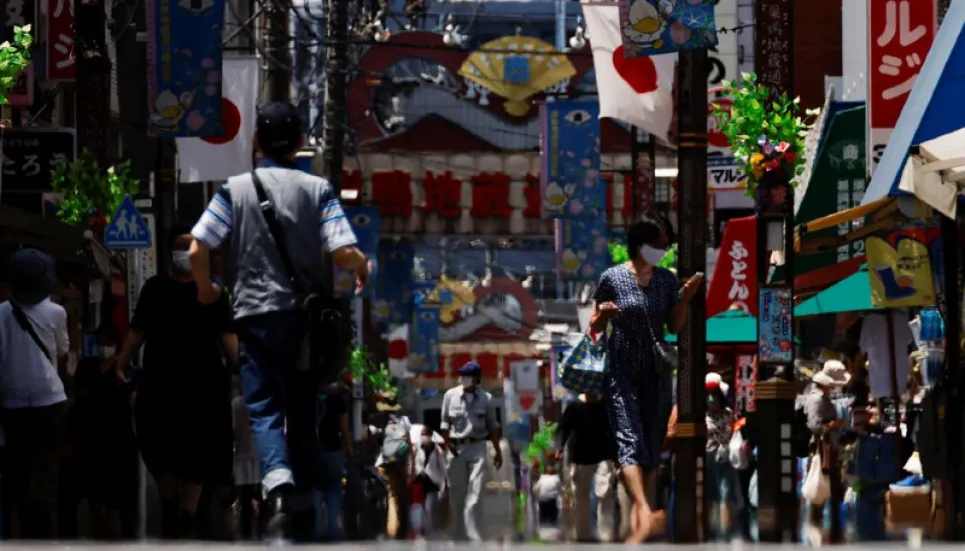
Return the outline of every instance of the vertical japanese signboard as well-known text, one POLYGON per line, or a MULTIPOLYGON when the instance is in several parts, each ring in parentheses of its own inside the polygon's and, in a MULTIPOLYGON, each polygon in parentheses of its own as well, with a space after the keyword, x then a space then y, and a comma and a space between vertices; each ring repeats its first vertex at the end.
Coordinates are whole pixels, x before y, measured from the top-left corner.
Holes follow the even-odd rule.
POLYGON ((868 114, 869 130, 868 151, 869 171, 873 173, 883 153, 911 90, 934 40, 937 26, 936 18, 937 13, 935 0, 869 0, 868 63, 867 77, 868 87, 868 114))
POLYGON ((71 81, 75 79, 74 36, 73 26, 74 22, 74 0, 49 0, 47 15, 47 42, 46 46, 47 64, 47 78, 51 81, 71 81))
POLYGON ((758 0, 757 4, 756 49, 755 59, 757 76, 760 83, 777 92, 793 93, 793 0, 758 0))
POLYGON ((8 41, 12 42, 14 38, 14 28, 29 25, 36 30, 36 4, 35 0, 2 0, 3 11, 1 16, 3 23, 0 27, 0 42, 8 41))
POLYGON ((606 190, 600 179, 600 136, 599 105, 596 100, 566 100, 543 104, 541 111, 542 123, 541 202, 545 217, 563 219, 594 219, 605 217, 606 207, 606 190))

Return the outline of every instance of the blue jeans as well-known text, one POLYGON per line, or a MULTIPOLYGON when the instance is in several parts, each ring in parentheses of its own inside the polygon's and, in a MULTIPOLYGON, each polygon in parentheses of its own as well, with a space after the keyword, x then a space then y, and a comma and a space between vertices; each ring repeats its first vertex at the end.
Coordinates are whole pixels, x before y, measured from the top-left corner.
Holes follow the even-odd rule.
POLYGON ((254 442, 260 461, 263 489, 266 494, 276 487, 286 484, 295 484, 299 495, 310 496, 320 483, 323 465, 316 427, 317 375, 312 372, 298 370, 298 364, 306 331, 306 322, 301 312, 274 312, 267 314, 243 318, 237 322, 240 347, 240 374, 242 390, 250 415, 250 426, 254 442))
POLYGON ((322 457, 325 473, 323 481, 320 487, 320 502, 315 505, 322 505, 316 509, 316 531, 320 539, 331 542, 336 542, 342 539, 340 524, 343 491, 342 479, 345 474, 346 456, 343 451, 334 451, 332 452, 322 452, 322 457))

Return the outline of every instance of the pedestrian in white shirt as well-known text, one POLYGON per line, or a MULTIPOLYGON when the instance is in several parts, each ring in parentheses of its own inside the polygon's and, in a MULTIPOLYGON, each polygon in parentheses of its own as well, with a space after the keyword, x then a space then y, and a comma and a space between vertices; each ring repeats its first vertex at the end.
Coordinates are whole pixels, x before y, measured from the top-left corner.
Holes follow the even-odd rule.
POLYGON ((446 452, 441 445, 444 441, 440 435, 435 435, 432 429, 423 425, 419 430, 419 439, 414 439, 418 444, 414 458, 414 483, 419 489, 418 494, 423 499, 420 507, 414 505, 415 513, 409 521, 414 525, 412 529, 415 534, 430 537, 434 535, 439 525, 438 506, 440 497, 447 490, 448 484, 447 468, 450 462, 446 452))
POLYGON ((23 249, 12 255, 8 273, 13 298, 0 306, 0 414, 6 439, 7 458, 3 470, 3 497, 17 521, 11 537, 23 539, 53 539, 58 533, 57 512, 59 469, 63 454, 66 396, 61 376, 66 373, 69 343, 66 309, 49 299, 56 280, 54 259, 36 249, 23 249))

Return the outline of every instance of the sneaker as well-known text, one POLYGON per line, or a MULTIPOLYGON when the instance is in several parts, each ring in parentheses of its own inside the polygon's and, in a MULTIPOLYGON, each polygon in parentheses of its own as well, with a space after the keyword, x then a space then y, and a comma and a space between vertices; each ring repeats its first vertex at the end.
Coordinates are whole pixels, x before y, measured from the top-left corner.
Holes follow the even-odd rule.
POLYGON ((275 488, 269 492, 264 504, 268 517, 264 537, 268 540, 292 541, 292 518, 289 504, 289 500, 294 490, 293 485, 285 484, 275 488))

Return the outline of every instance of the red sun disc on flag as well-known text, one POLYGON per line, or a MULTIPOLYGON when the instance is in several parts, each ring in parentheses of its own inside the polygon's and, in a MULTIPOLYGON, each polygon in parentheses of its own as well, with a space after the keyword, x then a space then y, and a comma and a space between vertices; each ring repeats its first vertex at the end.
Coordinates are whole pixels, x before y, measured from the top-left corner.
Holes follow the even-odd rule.
POLYGON ((213 136, 201 137, 201 139, 214 145, 221 145, 232 141, 237 135, 241 127, 241 114, 239 109, 230 99, 222 98, 222 119, 225 133, 220 136, 213 136))
POLYGON ((612 61, 616 71, 631 87, 638 94, 650 93, 658 89, 656 66, 648 56, 634 57, 625 57, 623 45, 615 49, 612 55, 612 61))
POLYGON ((392 360, 405 360, 408 356, 408 344, 405 340, 397 339, 398 340, 393 340, 388 343, 388 357, 392 360))

